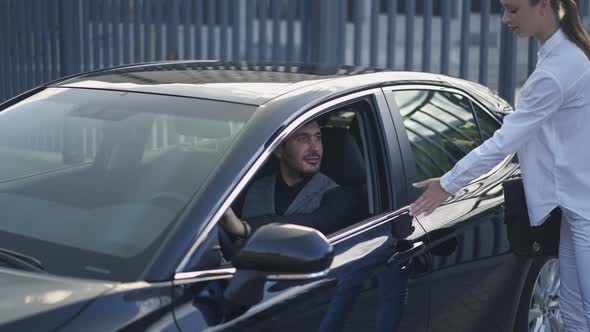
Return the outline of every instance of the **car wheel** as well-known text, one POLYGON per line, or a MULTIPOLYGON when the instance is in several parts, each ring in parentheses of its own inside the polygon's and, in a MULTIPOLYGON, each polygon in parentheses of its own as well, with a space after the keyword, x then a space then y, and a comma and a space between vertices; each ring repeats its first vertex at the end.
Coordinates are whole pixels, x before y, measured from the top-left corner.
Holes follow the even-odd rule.
POLYGON ((548 332, 562 332, 563 328, 560 311, 559 300, 559 289, 560 285, 559 270, 559 262, 557 258, 541 258, 534 262, 528 275, 520 301, 515 332, 537 332, 541 331, 548 332))

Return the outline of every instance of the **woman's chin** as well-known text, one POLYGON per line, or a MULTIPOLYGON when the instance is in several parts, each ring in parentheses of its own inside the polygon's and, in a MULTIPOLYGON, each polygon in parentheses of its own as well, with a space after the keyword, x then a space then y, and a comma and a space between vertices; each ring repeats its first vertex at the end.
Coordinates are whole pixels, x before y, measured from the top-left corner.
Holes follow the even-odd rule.
POLYGON ((520 38, 527 38, 532 36, 532 34, 526 32, 519 29, 514 29, 516 30, 513 30, 516 35, 520 38))

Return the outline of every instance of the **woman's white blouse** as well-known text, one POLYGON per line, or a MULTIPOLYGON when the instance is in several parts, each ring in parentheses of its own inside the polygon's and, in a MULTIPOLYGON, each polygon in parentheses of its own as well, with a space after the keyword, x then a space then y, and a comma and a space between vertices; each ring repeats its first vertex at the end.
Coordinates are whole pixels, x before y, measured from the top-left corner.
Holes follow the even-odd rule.
POLYGON ((441 179, 441 185, 448 193, 454 193, 474 179, 492 168, 510 154, 516 151, 521 169, 531 224, 538 225, 542 223, 546 215, 557 206, 566 208, 590 220, 590 61, 584 52, 568 39, 562 31, 558 30, 539 50, 536 68, 523 86, 514 112, 505 117, 501 127, 493 136, 463 158, 448 172, 441 179))

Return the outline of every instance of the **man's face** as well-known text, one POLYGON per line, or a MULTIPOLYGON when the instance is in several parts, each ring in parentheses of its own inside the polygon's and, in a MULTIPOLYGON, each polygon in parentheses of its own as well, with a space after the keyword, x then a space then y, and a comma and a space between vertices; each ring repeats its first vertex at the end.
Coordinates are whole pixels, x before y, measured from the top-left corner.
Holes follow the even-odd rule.
POLYGON ((549 0, 541 0, 535 5, 531 5, 530 0, 499 0, 504 8, 504 12, 502 18, 502 22, 507 25, 510 29, 520 37, 529 37, 534 35, 539 29, 539 23, 543 21, 543 17, 551 13, 551 9, 549 0))
POLYGON ((294 174, 303 175, 308 175, 317 173, 320 169, 323 152, 323 147, 322 143, 320 127, 317 122, 312 122, 297 130, 292 134, 276 149, 275 154, 281 163, 281 167, 294 174))

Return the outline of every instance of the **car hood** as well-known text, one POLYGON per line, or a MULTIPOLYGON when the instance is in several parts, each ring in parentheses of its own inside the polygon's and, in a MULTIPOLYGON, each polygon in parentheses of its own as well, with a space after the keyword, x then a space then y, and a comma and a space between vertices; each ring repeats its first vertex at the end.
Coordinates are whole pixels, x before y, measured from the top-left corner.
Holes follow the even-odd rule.
POLYGON ((78 312, 85 303, 101 294, 114 288, 118 284, 99 281, 78 279, 61 277, 45 274, 26 272, 4 268, 0 268, 0 313, 0 325, 20 320, 26 318, 32 318, 38 315, 51 311, 52 320, 56 325, 64 322, 74 314, 78 312), (63 311, 62 308, 69 308, 63 311))

